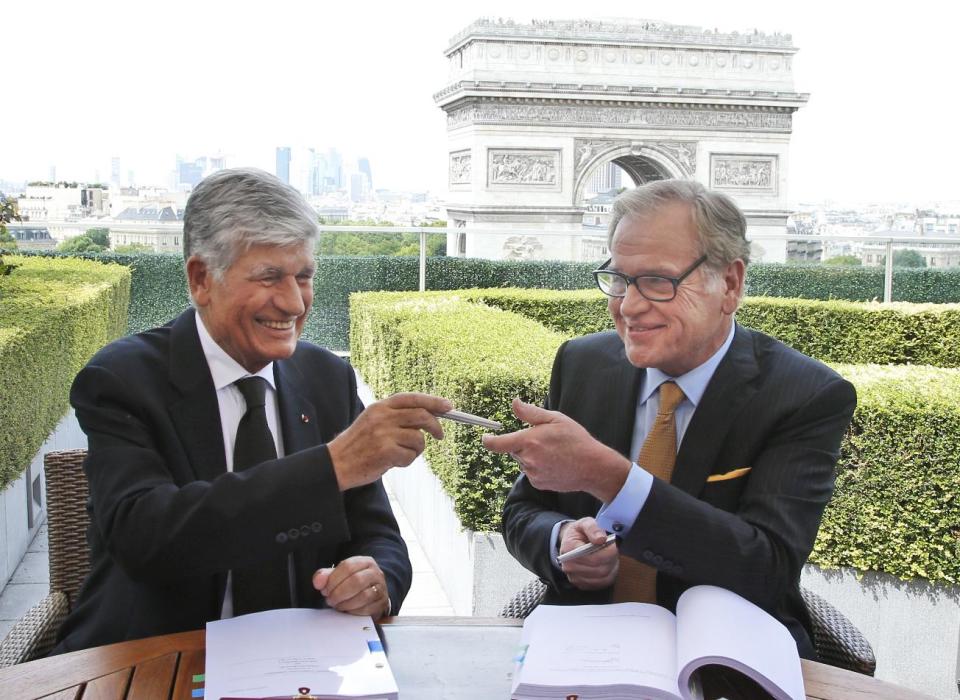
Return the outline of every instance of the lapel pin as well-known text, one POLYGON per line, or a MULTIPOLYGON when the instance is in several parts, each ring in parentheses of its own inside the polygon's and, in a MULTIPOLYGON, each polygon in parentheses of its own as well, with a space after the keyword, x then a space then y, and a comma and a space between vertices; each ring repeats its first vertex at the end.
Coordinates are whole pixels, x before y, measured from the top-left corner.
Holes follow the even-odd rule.
POLYGON ((309 417, 305 414, 301 414, 300 418, 301 422, 305 424, 309 423, 309 417))

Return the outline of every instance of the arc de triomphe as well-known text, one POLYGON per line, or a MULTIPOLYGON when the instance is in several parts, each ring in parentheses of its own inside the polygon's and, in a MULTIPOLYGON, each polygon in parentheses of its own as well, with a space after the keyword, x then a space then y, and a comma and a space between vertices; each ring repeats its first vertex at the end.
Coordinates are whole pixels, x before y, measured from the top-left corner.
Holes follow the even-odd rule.
POLYGON ((657 22, 544 21, 522 24, 501 20, 478 20, 454 37, 446 51, 450 84, 434 97, 447 116, 449 155, 448 219, 463 232, 449 235, 447 253, 489 258, 536 258, 595 260, 605 253, 603 232, 583 235, 584 190, 597 169, 616 162, 637 184, 668 177, 691 178, 731 194, 748 216, 748 231, 759 259, 784 260, 785 243, 759 240, 765 234, 785 234, 787 180, 792 114, 807 102, 808 95, 794 92, 792 74, 793 47, 790 34, 725 33, 657 22), (568 235, 537 235, 535 231, 572 232, 568 235))

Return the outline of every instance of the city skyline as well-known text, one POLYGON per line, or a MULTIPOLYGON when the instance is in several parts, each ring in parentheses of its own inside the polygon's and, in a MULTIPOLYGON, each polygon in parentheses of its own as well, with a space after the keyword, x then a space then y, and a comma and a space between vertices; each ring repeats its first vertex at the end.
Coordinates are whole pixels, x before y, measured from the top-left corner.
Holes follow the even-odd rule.
MULTIPOLYGON (((33 56, 22 65, 20 96, 29 109, 7 109, 3 118, 4 147, 0 159, 0 181, 46 179, 55 165, 57 179, 110 180, 115 156, 124 176, 132 169, 139 184, 166 184, 177 159, 223 154, 229 165, 253 165, 274 172, 277 146, 337 148, 348 162, 367 156, 377 172, 376 188, 443 193, 446 189, 447 150, 445 117, 432 98, 446 83, 444 52, 451 37, 481 15, 520 20, 590 17, 577 2, 485 2, 482 11, 445 7, 427 13, 384 6, 303 8, 279 2, 265 16, 257 5, 204 4, 201 8, 174 0, 160 5, 146 35, 129 7, 106 1, 99 17, 61 2, 41 2, 13 8, 5 17, 14 26, 35 28, 53 15, 62 19, 45 30, 47 52, 39 52, 28 31, 13 31, 4 41, 7 56, 33 56), (87 55, 88 68, 67 59, 87 55)), ((897 201, 921 203, 960 199, 955 175, 960 156, 960 138, 952 130, 958 102, 952 83, 951 27, 946 10, 922 0, 898 15, 871 8, 871 15, 825 3, 770 7, 770 3, 744 2, 717 7, 701 1, 637 15, 635 3, 607 2, 603 16, 621 15, 731 31, 789 32, 799 50, 794 63, 795 90, 812 94, 809 103, 795 114, 790 157, 790 201, 897 201)))

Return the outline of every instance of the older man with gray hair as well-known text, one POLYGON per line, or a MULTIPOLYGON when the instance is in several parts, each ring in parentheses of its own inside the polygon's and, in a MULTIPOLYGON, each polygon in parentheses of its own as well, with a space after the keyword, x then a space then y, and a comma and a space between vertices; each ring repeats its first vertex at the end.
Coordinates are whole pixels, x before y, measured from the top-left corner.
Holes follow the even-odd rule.
POLYGON ((738 325, 734 317, 742 296, 749 253, 744 216, 730 198, 690 181, 658 181, 624 193, 615 201, 609 236, 611 259, 594 273, 617 330, 567 341, 556 354, 546 409, 515 400, 515 414, 532 427, 506 435, 483 437, 488 449, 513 455, 524 470, 507 499, 503 515, 504 538, 512 555, 549 585, 545 602, 567 604, 636 600, 675 608, 680 593, 694 584, 712 584, 732 590, 770 612, 789 628, 803 657, 813 658, 810 621, 798 589, 801 569, 813 546, 824 507, 831 495, 839 446, 855 407, 855 389, 831 369, 767 336, 738 325), (557 557, 589 543, 599 546, 593 553, 560 562, 557 557), (601 547, 610 533, 617 535, 610 546, 601 547))
POLYGON ((447 400, 423 394, 398 394, 363 409, 350 365, 326 350, 298 340, 312 302, 317 216, 295 190, 267 173, 251 169, 223 170, 203 180, 189 197, 184 220, 185 267, 193 306, 165 326, 115 341, 97 353, 75 379, 70 398, 90 443, 85 469, 89 484, 91 571, 60 634, 57 652, 198 628, 217 618, 281 607, 326 607, 377 617, 397 612, 411 583, 411 565, 379 477, 392 466, 409 464, 424 448, 424 430, 440 440, 443 434, 436 415, 452 408, 447 400))

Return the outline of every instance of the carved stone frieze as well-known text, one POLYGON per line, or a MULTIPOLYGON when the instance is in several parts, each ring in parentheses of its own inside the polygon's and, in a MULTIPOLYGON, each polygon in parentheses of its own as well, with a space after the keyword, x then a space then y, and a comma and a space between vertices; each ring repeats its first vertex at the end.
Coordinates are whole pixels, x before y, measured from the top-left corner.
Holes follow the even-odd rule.
POLYGON ((488 186, 525 186, 559 188, 560 182, 560 150, 514 149, 488 149, 488 186))
POLYGON ((750 191, 768 193, 777 193, 777 177, 778 157, 774 155, 711 154, 710 175, 711 186, 715 188, 742 191, 750 191))
POLYGON ((660 141, 650 143, 650 146, 666 152, 678 162, 688 174, 693 174, 696 170, 697 142, 675 141, 660 141))
POLYGON ((531 260, 536 259, 543 249, 543 243, 535 236, 510 236, 505 240, 503 245, 504 259, 513 260, 531 260))
POLYGON ((465 106, 448 114, 448 129, 472 123, 539 124, 547 123, 558 125, 642 126, 648 127, 761 131, 791 131, 791 114, 784 112, 739 111, 665 107, 661 108, 532 104, 492 104, 483 103, 465 106))
POLYGON ((575 181, 579 182, 584 172, 595 165, 599 161, 610 159, 614 155, 620 156, 627 152, 632 156, 643 155, 644 149, 656 150, 673 161, 686 176, 692 176, 696 173, 698 144, 694 141, 645 141, 614 139, 574 139, 574 148, 576 157, 575 168, 575 181))
POLYGON ((449 155, 449 184, 453 185, 458 184, 469 184, 471 181, 472 157, 470 151, 464 150, 465 151, 451 152, 449 155))
POLYGON ((617 150, 629 145, 630 141, 620 140, 588 139, 575 139, 575 153, 576 157, 575 168, 575 175, 578 176, 594 158, 612 150, 617 150))

